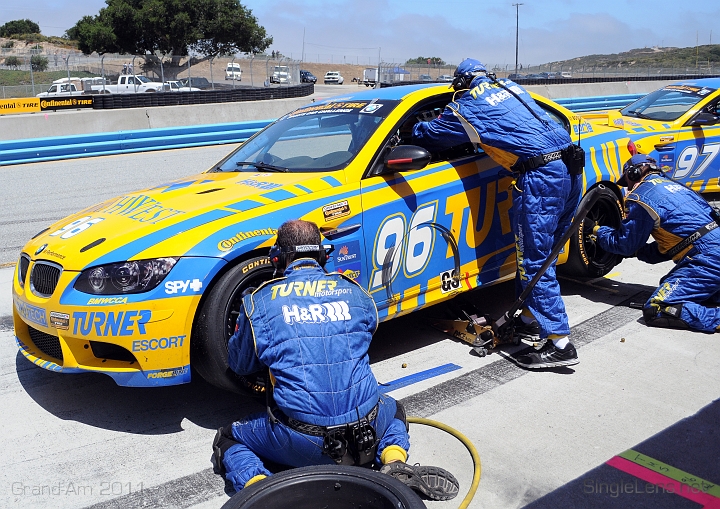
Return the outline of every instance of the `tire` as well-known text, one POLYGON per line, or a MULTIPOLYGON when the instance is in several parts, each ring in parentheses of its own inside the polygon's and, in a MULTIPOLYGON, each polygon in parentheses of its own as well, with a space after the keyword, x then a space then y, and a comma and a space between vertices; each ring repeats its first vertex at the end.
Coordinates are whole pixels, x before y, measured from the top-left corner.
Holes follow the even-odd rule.
POLYGON ((256 257, 240 263, 224 274, 212 288, 195 320, 191 340, 191 365, 207 382, 215 386, 229 391, 260 396, 252 393, 251 387, 256 377, 239 377, 228 369, 228 341, 234 331, 241 303, 241 294, 246 288, 258 286, 272 277, 273 269, 267 257, 256 257))
POLYGON ((284 471, 273 475, 242 490, 229 499, 221 509, 277 509, 291 507, 295 509, 314 509, 318 507, 330 507, 340 509, 360 508, 395 509, 426 509, 426 506, 418 494, 401 482, 385 474, 366 468, 352 466, 325 465, 296 468, 284 471))
POLYGON ((564 275, 576 277, 600 277, 606 274, 622 260, 621 256, 607 252, 600 248, 598 244, 589 238, 591 232, 587 226, 590 220, 600 225, 616 228, 620 226, 622 219, 622 206, 616 194, 609 187, 601 191, 601 196, 586 216, 586 219, 578 230, 570 239, 570 250, 567 262, 558 266, 558 272, 564 275))

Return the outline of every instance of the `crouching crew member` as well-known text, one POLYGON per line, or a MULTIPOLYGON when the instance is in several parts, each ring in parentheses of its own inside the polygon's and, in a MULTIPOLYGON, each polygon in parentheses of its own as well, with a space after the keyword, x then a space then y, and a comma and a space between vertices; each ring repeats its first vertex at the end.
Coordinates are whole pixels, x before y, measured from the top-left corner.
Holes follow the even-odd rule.
POLYGON ((393 398, 380 393, 369 363, 368 348, 378 324, 377 312, 373 299, 354 281, 338 273, 326 273, 323 267, 328 257, 317 226, 311 222, 292 220, 279 227, 276 243, 270 251, 270 259, 276 269, 276 277, 243 296, 236 331, 228 344, 230 369, 242 376, 264 370, 269 370, 268 394, 271 390, 267 411, 251 415, 218 430, 213 445, 215 467, 238 491, 271 475, 259 457, 293 467, 325 464, 374 465, 433 500, 448 500, 457 495, 459 484, 452 474, 440 468, 405 464, 410 446, 407 425, 403 409, 393 398))
POLYGON ((625 199, 626 217, 618 229, 596 225, 593 229, 600 247, 607 251, 628 257, 636 255, 639 260, 649 263, 657 263, 673 259, 676 264, 670 272, 662 278, 659 286, 644 305, 643 312, 645 323, 653 327, 688 328, 705 332, 716 332, 720 326, 720 216, 698 193, 667 177, 659 170, 654 159, 639 153, 625 163, 620 184, 627 187, 629 192, 625 199), (647 244, 650 235, 656 240, 647 244))

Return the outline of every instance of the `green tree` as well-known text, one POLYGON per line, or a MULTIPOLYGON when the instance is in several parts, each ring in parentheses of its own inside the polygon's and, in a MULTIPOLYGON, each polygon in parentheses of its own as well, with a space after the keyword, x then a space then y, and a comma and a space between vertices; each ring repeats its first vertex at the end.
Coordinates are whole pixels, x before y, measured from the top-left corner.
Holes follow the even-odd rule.
POLYGON ((165 78, 173 79, 185 68, 190 52, 200 56, 191 58, 191 65, 221 55, 233 54, 239 52, 261 52, 272 43, 272 38, 267 36, 264 28, 259 25, 251 10, 245 7, 237 0, 106 0, 106 7, 102 8, 96 16, 85 16, 66 32, 66 37, 78 40, 80 50, 84 53, 124 53, 145 56, 144 70, 159 73, 159 55, 163 58, 165 78), (164 59, 169 56, 169 62, 164 59))
POLYGON ((10 68, 17 69, 19 68, 22 63, 20 59, 18 57, 14 56, 7 56, 4 61, 4 65, 10 68))
POLYGON ((39 55, 32 55, 30 61, 33 71, 38 72, 42 72, 46 70, 48 66, 48 60, 45 56, 39 55))
POLYGON ((438 57, 423 57, 421 56, 416 58, 407 60, 405 64, 422 64, 434 66, 441 66, 446 65, 445 61, 438 57))
POLYGON ((0 37, 9 37, 17 35, 40 33, 40 28, 38 24, 28 19, 16 20, 10 21, 1 26, 0 27, 0 37))

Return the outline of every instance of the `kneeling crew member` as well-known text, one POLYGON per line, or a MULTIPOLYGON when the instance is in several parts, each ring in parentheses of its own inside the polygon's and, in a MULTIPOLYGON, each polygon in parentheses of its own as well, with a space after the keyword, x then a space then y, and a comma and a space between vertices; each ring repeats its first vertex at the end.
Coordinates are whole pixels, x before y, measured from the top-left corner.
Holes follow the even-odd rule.
POLYGON ((369 363, 368 348, 378 324, 377 312, 373 299, 354 281, 338 273, 326 273, 323 268, 328 256, 322 245, 319 229, 314 223, 299 220, 285 222, 278 230, 277 240, 270 253, 270 259, 281 277, 268 281, 243 297, 236 330, 229 342, 229 367, 244 376, 267 368, 273 397, 268 399, 268 411, 251 415, 218 430, 213 445, 216 467, 238 491, 271 475, 259 457, 294 467, 328 464, 358 465, 376 463, 381 469, 434 500, 447 500, 456 496, 459 486, 452 474, 436 467, 411 466, 405 463, 410 445, 404 411, 393 398, 380 393, 369 363))
POLYGON ((636 255, 639 260, 652 264, 670 260, 676 261, 675 267, 662 278, 659 286, 644 305, 643 314, 646 324, 653 327, 687 328, 705 332, 716 332, 720 326, 720 227, 720 216, 698 193, 667 177, 659 170, 654 159, 639 153, 627 161, 623 168, 623 176, 618 183, 628 188, 629 194, 625 197, 626 217, 618 229, 596 225, 593 229, 600 247, 609 252, 629 257, 636 255), (646 243, 650 235, 656 242, 646 243))

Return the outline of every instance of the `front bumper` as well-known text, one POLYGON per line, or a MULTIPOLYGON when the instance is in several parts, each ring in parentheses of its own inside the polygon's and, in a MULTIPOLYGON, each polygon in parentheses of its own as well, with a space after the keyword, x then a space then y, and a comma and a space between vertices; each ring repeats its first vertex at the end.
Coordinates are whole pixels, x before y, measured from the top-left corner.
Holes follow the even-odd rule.
MULTIPOLYGON (((13 318, 16 342, 19 350, 27 359, 42 368, 63 373, 95 372, 109 375, 120 386, 156 386, 186 383, 190 381, 190 334, 194 313, 200 298, 196 295, 142 301, 138 296, 110 296, 106 298, 81 293, 72 288, 78 272, 62 271, 51 294, 38 295, 27 276, 23 285, 19 276, 21 264, 17 264, 13 281, 13 318)), ((30 275, 36 262, 30 262, 26 274, 30 275)))

